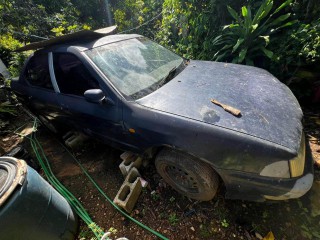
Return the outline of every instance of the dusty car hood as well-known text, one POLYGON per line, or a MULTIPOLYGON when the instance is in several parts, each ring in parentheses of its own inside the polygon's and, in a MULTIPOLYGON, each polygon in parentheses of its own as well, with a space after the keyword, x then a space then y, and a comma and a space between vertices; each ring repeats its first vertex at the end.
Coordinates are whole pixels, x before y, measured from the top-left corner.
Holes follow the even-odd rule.
POLYGON ((143 106, 178 115, 222 127, 270 141, 288 148, 293 151, 298 151, 302 130, 301 120, 303 115, 300 107, 296 99, 290 90, 269 73, 262 69, 242 65, 201 61, 191 61, 189 65, 177 76, 161 88, 149 95, 136 101, 143 106), (218 100, 220 102, 241 110, 242 116, 238 118, 227 112, 220 107, 210 102, 211 98, 218 100))

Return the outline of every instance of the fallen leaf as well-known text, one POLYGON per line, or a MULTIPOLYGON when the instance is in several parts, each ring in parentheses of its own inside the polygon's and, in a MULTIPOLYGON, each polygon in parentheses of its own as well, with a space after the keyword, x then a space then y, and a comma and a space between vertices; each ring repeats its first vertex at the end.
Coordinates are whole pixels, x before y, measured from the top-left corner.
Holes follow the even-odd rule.
POLYGON ((270 231, 262 240, 275 240, 274 234, 270 231))

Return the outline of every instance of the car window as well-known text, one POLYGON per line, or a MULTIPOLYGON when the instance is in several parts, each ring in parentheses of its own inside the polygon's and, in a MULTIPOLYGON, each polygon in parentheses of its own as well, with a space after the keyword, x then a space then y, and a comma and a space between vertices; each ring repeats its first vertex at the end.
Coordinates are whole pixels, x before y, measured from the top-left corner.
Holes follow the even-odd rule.
POLYGON ((83 64, 75 55, 67 53, 53 53, 53 59, 55 75, 58 86, 61 93, 68 94, 83 96, 84 92, 87 90, 100 88, 98 83, 86 68, 83 64))
POLYGON ((34 86, 40 87, 48 89, 53 90, 53 88, 50 76, 48 62, 48 55, 46 54, 42 54, 40 55, 36 55, 30 58, 30 59, 26 67, 24 74, 24 76, 27 82, 34 86))
POLYGON ((92 49, 90 49, 85 52, 101 71, 104 73, 117 89, 125 95, 134 99, 138 99, 153 92, 163 85, 164 81, 172 72, 178 73, 177 68, 182 65, 183 61, 181 57, 152 41, 145 38, 135 38, 100 46, 92 49))

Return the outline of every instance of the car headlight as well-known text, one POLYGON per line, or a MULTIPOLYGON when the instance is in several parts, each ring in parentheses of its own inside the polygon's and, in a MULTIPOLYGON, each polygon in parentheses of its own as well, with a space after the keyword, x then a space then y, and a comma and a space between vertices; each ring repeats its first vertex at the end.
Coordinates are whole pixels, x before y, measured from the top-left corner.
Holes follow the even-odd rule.
POLYGON ((304 171, 305 159, 305 137, 303 133, 302 135, 300 146, 300 148, 297 156, 294 158, 288 161, 281 161, 275 162, 264 167, 260 173, 261 176, 272 177, 283 178, 298 177, 302 175, 304 171))
POLYGON ((299 153, 298 154, 296 157, 289 161, 291 176, 292 177, 297 177, 302 175, 304 171, 305 159, 305 150, 306 152, 305 143, 305 137, 303 133, 302 136, 299 153))
POLYGON ((284 178, 290 178, 290 173, 288 161, 284 161, 286 160, 282 161, 275 162, 264 167, 262 171, 260 173, 261 176, 271 177, 284 178))

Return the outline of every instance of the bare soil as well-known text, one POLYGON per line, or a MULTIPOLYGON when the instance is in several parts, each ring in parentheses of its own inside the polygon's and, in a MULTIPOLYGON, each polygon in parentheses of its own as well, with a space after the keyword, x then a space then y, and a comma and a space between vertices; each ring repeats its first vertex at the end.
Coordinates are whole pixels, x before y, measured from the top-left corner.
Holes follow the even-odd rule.
MULTIPOLYGON (((199 202, 183 197, 167 186, 156 172, 153 163, 140 169, 141 176, 150 184, 143 190, 131 215, 134 218, 171 239, 260 239, 272 231, 276 239, 320 239, 320 155, 320 118, 319 109, 308 108, 304 110, 305 116, 305 131, 308 138, 315 163, 315 181, 312 190, 300 199, 287 201, 258 203, 239 201, 225 200, 223 187, 214 199, 208 202, 199 202)), ((106 231, 112 228, 111 238, 124 237, 130 239, 157 239, 157 237, 139 227, 116 211, 94 187, 85 176, 68 152, 63 148, 58 139, 43 128, 39 128, 38 137, 43 147, 57 177, 81 202, 87 210, 94 221, 106 231)), ((118 167, 121 161, 119 156, 122 152, 92 140, 88 140, 78 149, 72 152, 94 179, 112 200, 117 193, 124 180, 118 167)), ((31 152, 26 139, 24 140, 12 132, 23 124, 31 120, 28 116, 22 115, 17 117, 9 119, 9 123, 0 128, 0 151, 7 152, 19 144, 23 144, 31 152)), ((93 235, 81 220, 80 225, 78 239, 93 239, 93 235)))

